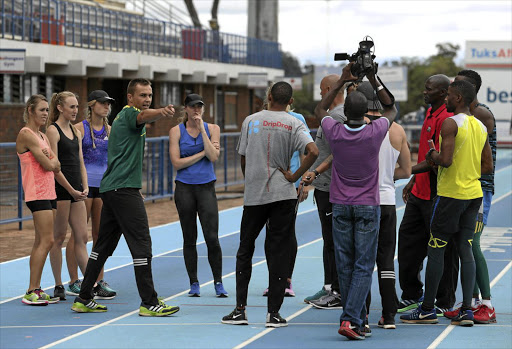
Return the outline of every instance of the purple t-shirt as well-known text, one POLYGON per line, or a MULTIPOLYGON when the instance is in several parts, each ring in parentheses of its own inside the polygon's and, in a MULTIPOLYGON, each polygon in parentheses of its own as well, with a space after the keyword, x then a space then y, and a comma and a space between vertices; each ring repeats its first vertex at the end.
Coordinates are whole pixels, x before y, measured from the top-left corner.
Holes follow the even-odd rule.
POLYGON ((380 205, 379 192, 379 150, 389 128, 388 118, 382 117, 366 125, 356 128, 350 128, 346 125, 338 122, 326 115, 322 120, 321 126, 330 146, 333 155, 332 170, 332 178, 330 188, 330 202, 335 204, 356 205, 380 205))

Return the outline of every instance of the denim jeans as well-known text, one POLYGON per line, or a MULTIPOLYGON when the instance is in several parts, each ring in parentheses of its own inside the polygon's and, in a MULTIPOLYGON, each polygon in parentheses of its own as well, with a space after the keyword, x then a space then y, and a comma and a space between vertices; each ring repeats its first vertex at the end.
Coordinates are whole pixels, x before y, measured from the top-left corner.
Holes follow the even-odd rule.
POLYGON ((373 270, 376 260, 380 215, 380 206, 351 205, 333 204, 333 235, 336 265, 339 277, 341 301, 343 306, 343 312, 340 317, 340 321, 350 321, 353 325, 362 326, 366 317, 366 310, 365 301, 371 286, 373 270))

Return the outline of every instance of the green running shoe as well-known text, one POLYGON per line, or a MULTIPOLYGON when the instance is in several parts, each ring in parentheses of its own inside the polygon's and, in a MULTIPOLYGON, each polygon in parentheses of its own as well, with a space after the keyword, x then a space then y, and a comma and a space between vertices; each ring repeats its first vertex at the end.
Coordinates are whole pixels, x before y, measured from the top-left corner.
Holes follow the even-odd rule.
POLYGON ((86 313, 93 312, 91 313, 105 312, 107 311, 107 307, 99 304, 94 301, 93 299, 89 300, 85 300, 80 298, 81 297, 76 297, 74 302, 71 308, 74 311, 80 313, 86 313))
POLYGON ((59 302, 60 301, 60 297, 56 296, 55 297, 51 297, 40 288, 33 291, 37 294, 38 294, 40 300, 42 300, 46 301, 50 304, 54 304, 59 302))
POLYGON ((169 316, 179 311, 180 309, 179 307, 166 305, 162 300, 159 300, 159 305, 150 306, 144 305, 142 302, 139 311, 139 316, 152 317, 158 317, 169 316))
POLYGON ((30 292, 25 294, 21 299, 22 303, 29 305, 40 306, 45 306, 49 304, 46 300, 40 298, 38 294, 34 290, 30 292))
POLYGON ((322 297, 328 295, 328 293, 330 292, 326 291, 325 287, 322 287, 322 289, 314 294, 314 295, 306 297, 304 300, 305 303, 309 303, 312 301, 317 300, 322 297))
POLYGON ((80 294, 81 285, 82 281, 81 280, 77 280, 68 285, 68 289, 65 294, 77 296, 80 294))

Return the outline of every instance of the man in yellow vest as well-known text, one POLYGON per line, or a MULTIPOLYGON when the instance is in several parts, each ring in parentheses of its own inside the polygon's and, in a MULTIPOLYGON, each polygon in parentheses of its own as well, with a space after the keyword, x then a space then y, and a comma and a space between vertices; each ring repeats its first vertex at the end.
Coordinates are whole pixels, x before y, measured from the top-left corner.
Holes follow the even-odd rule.
POLYGON ((476 96, 475 87, 467 81, 456 81, 450 84, 446 100, 447 110, 455 115, 448 118, 442 124, 440 136, 440 153, 433 148, 428 151, 426 159, 432 166, 438 165, 437 194, 433 204, 428 252, 428 259, 425 278, 425 293, 423 303, 413 313, 399 317, 403 323, 437 323, 438 319, 434 307, 435 296, 443 273, 445 249, 450 240, 457 244, 461 265, 461 275, 463 302, 458 315, 450 321, 452 325, 473 326, 474 320, 471 305, 472 292, 475 281, 475 263, 472 251, 472 239, 478 211, 482 201, 483 194, 479 180, 481 174, 492 173, 493 167, 492 155, 487 136, 487 129, 480 121, 470 114, 470 105, 476 96))

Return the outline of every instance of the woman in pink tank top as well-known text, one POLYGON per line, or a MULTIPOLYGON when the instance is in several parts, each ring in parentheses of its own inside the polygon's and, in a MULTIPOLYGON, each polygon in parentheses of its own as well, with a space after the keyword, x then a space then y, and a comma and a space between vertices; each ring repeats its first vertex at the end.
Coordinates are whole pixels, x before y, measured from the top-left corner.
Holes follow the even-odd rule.
POLYGON ((52 208, 55 204, 56 195, 54 181, 54 172, 60 172, 60 163, 50 147, 47 137, 39 131, 40 127, 46 124, 49 109, 47 99, 41 95, 32 95, 27 102, 23 116, 26 124, 19 132, 16 142, 16 149, 20 162, 22 177, 22 182, 25 195, 25 201, 28 207, 32 211, 35 231, 35 239, 30 258, 30 278, 28 290, 22 299, 23 303, 31 305, 45 305, 58 302, 59 298, 52 298, 40 289, 42 272, 46 259, 54 241, 53 232, 53 215, 52 208))

